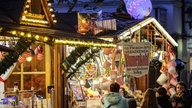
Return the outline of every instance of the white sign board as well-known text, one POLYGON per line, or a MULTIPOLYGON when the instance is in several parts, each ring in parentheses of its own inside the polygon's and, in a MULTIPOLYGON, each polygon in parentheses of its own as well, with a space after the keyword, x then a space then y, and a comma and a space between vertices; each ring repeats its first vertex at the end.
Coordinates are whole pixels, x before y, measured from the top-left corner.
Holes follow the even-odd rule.
POLYGON ((125 59, 126 71, 129 75, 136 77, 140 77, 143 76, 148 73, 149 69, 150 56, 151 44, 147 42, 140 43, 134 42, 136 43, 127 43, 123 44, 123 51, 125 59))

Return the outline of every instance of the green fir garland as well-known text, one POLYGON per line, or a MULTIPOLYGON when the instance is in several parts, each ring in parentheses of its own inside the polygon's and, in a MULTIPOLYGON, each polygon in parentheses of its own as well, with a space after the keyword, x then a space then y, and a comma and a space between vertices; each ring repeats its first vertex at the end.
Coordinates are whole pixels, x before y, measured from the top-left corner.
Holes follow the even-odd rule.
POLYGON ((98 53, 100 49, 95 48, 97 49, 90 49, 92 50, 88 53, 84 52, 87 53, 84 55, 86 56, 82 58, 81 56, 79 60, 74 67, 70 67, 72 68, 68 70, 72 70, 73 71, 69 73, 67 77, 67 79, 73 77, 79 68, 79 67, 83 65, 88 61, 95 56, 96 56, 96 53, 98 53))
POLYGON ((4 74, 8 68, 12 66, 16 61, 17 63, 17 61, 19 57, 23 52, 27 50, 28 47, 29 49, 29 46, 35 41, 24 39, 26 38, 20 38, 14 48, 15 51, 13 52, 8 53, 2 61, 0 61, 0 67, 1 71, 0 69, 0 74, 4 74))
POLYGON ((60 67, 64 72, 68 72, 69 68, 74 64, 75 64, 79 56, 80 57, 86 50, 90 49, 87 47, 76 47, 75 50, 73 50, 67 58, 61 63, 61 67, 60 67))

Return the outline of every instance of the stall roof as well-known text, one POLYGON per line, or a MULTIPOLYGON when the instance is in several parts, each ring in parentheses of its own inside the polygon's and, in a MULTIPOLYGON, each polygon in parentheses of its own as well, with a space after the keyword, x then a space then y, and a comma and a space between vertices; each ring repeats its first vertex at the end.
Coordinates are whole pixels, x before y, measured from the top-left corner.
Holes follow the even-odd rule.
MULTIPOLYGON (((107 37, 116 36, 122 40, 124 39, 131 38, 131 34, 132 34, 136 31, 142 28, 143 28, 148 25, 152 25, 155 30, 161 35, 170 43, 174 46, 178 46, 177 42, 172 38, 169 34, 160 24, 155 18, 151 17, 150 16, 143 19, 138 20, 134 19, 127 15, 125 16, 126 15, 113 14, 110 15, 108 12, 107 15, 104 15, 104 16, 112 18, 115 18, 117 22, 117 31, 102 35, 101 37, 107 37)), ((107 13, 103 13, 105 14, 107 13)))
MULTIPOLYGON (((25 12, 27 0, 0 0, 0 26, 4 28, 6 29, 4 30, 17 30, 21 31, 35 33, 33 34, 46 35, 55 38, 62 38, 67 39, 82 40, 94 42, 107 43, 109 42, 107 41, 102 40, 99 38, 108 36, 113 38, 114 37, 119 37, 120 39, 129 38, 130 34, 143 27, 149 24, 153 24, 154 28, 158 30, 161 35, 166 39, 174 46, 178 46, 178 45, 175 41, 166 31, 154 18, 150 17, 148 17, 144 19, 138 20, 134 19, 128 15, 123 14, 111 13, 104 13, 102 14, 103 18, 115 18, 117 23, 117 30, 115 31, 110 31, 96 35, 97 36, 83 36, 77 33, 77 12, 71 13, 55 13, 55 18, 57 21, 57 23, 51 24, 46 24, 46 21, 50 23, 53 23, 53 20, 49 18, 52 13, 50 11, 46 11, 50 8, 47 3, 41 3, 43 8, 43 13, 45 17, 42 22, 45 23, 42 27, 41 25, 36 26, 33 22, 31 23, 26 23, 25 20, 22 20, 24 12, 25 12)), ((47 0, 41 0, 45 2, 47 0)))
POLYGON ((172 38, 169 34, 160 24, 155 18, 149 17, 139 22, 133 26, 125 28, 126 28, 126 30, 120 33, 119 33, 118 37, 122 39, 125 38, 129 38, 131 35, 130 34, 149 24, 152 24, 155 29, 166 39, 174 46, 178 46, 177 42, 172 38))

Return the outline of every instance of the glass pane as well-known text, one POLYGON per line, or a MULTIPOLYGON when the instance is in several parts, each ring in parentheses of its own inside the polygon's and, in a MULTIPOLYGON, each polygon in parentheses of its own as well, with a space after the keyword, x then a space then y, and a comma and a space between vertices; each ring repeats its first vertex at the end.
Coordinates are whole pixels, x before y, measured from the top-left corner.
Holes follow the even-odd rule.
POLYGON ((32 86, 34 89, 35 90, 40 90, 35 94, 40 95, 44 97, 46 96, 46 91, 45 82, 46 84, 45 79, 45 75, 24 75, 24 90, 31 90, 32 86))
POLYGON ((18 61, 14 69, 13 68, 13 72, 21 72, 21 65, 18 61))
POLYGON ((31 48, 34 52, 35 53, 31 55, 33 55, 32 57, 32 61, 25 61, 23 64, 24 68, 24 72, 40 72, 45 71, 45 45, 43 44, 38 43, 40 44, 33 44, 31 47, 31 48), (37 50, 37 48, 40 48, 38 47, 42 48, 42 53, 39 53, 37 50))
POLYGON ((20 81, 21 83, 20 79, 20 75, 15 74, 11 74, 7 80, 6 79, 5 86, 5 91, 13 91, 14 83, 14 82, 18 82, 19 90, 21 88, 20 81))

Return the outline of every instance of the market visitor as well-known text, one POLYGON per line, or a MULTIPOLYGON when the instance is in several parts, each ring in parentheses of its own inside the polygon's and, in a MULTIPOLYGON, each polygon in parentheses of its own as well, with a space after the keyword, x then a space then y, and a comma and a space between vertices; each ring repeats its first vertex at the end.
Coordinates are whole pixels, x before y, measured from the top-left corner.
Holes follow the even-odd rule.
POLYGON ((128 92, 126 91, 124 87, 120 87, 119 93, 125 98, 134 98, 134 96, 133 96, 128 92))
POLYGON ((145 92, 143 98, 143 100, 142 100, 140 108, 162 108, 160 107, 162 106, 158 105, 156 95, 155 89, 154 91, 152 88, 148 88, 145 92))
POLYGON ((191 98, 192 97, 188 95, 186 89, 187 91, 186 86, 186 84, 182 81, 181 81, 177 83, 176 86, 176 94, 172 96, 170 100, 173 108, 191 108, 192 103, 191 98))
POLYGON ((133 97, 135 96, 133 96, 126 91, 124 87, 120 87, 119 93, 125 98, 126 98, 128 102, 129 108, 137 108, 137 103, 135 98, 133 97))
POLYGON ((169 100, 170 100, 170 96, 168 95, 167 94, 167 90, 163 87, 159 86, 161 87, 157 88, 157 92, 156 90, 157 94, 157 100, 158 104, 162 107, 160 108, 172 108, 171 103, 169 100))
POLYGON ((118 83, 114 82, 115 83, 110 84, 110 92, 107 94, 105 96, 103 100, 104 102, 104 108, 129 108, 127 100, 122 96, 120 95, 122 94, 119 94, 120 85, 118 83))

